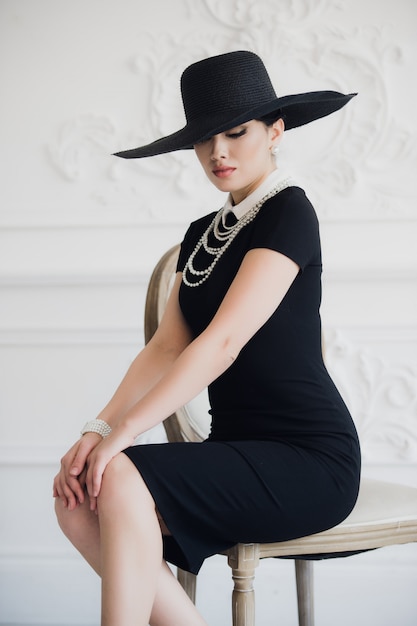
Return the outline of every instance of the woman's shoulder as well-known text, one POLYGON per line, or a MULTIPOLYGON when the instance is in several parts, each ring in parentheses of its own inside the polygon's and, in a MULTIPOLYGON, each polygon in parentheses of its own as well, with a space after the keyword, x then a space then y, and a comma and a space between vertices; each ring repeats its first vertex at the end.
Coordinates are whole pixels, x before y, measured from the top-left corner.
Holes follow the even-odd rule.
POLYGON ((261 247, 268 248, 278 251, 292 259, 303 269, 309 264, 318 265, 321 261, 319 227, 316 214, 303 189, 294 186, 286 188, 268 200, 261 209, 259 214, 254 222, 250 243, 251 248, 261 247))
POLYGON ((316 212, 305 192, 302 188, 294 185, 286 188, 268 200, 262 208, 261 212, 262 219, 258 222, 271 222, 276 223, 282 220, 287 220, 295 222, 306 222, 317 223, 318 221, 316 212))
POLYGON ((196 219, 191 222, 190 227, 198 228, 201 227, 206 227, 212 222, 218 211, 213 211, 209 213, 196 219))
POLYGON ((291 185, 270 198, 264 205, 267 206, 276 208, 278 206, 285 208, 297 206, 305 210, 314 210, 313 206, 308 198, 304 189, 296 185, 291 185))
POLYGON ((214 219, 218 211, 214 211, 212 212, 192 221, 189 226, 185 234, 185 238, 198 235, 200 232, 200 236, 202 235, 214 219))

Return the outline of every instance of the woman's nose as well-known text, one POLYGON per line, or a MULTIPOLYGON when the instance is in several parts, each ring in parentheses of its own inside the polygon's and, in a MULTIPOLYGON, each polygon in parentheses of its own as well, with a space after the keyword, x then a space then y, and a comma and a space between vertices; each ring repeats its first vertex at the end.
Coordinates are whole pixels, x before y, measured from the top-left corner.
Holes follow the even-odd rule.
POLYGON ((221 135, 216 135, 212 137, 211 148, 211 158, 214 162, 219 159, 227 157, 227 148, 226 143, 221 135))

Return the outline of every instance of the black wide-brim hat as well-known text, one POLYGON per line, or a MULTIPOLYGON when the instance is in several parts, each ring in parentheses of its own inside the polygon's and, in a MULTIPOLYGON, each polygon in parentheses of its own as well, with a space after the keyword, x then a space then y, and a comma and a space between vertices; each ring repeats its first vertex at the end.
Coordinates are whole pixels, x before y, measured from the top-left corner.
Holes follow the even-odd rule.
POLYGON ((127 158, 142 158, 190 148, 214 135, 233 128, 248 121, 268 116, 285 119, 285 130, 301 126, 328 115, 342 108, 356 93, 345 95, 335 91, 318 91, 277 97, 263 62, 256 54, 248 51, 237 51, 204 59, 189 66, 183 73, 181 79, 181 90, 184 109, 187 123, 181 130, 141 147, 116 153, 116 156, 127 158))

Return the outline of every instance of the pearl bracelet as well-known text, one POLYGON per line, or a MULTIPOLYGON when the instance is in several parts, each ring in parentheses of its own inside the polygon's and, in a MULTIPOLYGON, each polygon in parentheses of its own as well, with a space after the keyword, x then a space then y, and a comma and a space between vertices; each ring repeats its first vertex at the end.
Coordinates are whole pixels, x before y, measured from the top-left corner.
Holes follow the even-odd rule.
POLYGON ((82 435, 88 432, 93 432, 101 435, 103 439, 111 434, 112 430, 110 426, 104 421, 100 419, 94 419, 86 423, 84 427, 81 431, 81 435, 82 435))

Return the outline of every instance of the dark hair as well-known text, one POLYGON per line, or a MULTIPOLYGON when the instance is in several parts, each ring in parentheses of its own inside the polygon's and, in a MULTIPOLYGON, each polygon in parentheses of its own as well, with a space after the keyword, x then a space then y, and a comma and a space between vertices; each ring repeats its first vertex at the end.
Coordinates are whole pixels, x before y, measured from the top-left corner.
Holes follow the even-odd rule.
POLYGON ((281 115, 279 112, 275 111, 257 119, 257 121, 261 121, 262 122, 267 126, 272 126, 277 120, 282 119, 283 120, 285 125, 285 115, 281 115))

